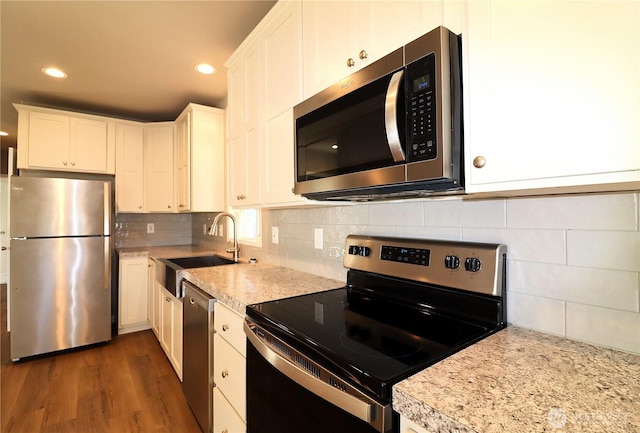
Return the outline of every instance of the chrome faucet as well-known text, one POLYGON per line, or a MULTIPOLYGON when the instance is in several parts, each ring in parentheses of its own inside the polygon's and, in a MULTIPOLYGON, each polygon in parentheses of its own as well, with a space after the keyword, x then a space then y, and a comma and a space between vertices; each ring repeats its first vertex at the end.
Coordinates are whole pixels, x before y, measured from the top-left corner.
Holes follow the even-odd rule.
POLYGON ((237 234, 236 221, 234 217, 231 213, 226 212, 222 212, 217 215, 214 219, 213 223, 208 233, 209 236, 213 236, 215 235, 218 222, 221 217, 225 216, 229 217, 233 224, 233 248, 225 248, 225 252, 232 252, 234 262, 239 262, 239 251, 237 238, 237 234))

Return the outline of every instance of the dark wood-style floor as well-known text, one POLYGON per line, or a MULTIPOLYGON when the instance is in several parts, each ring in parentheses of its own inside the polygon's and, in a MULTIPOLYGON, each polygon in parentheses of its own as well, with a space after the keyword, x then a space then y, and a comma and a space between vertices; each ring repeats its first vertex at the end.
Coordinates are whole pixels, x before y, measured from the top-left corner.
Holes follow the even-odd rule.
POLYGON ((187 404, 181 389, 181 384, 154 335, 150 330, 116 337, 109 343, 47 356, 37 357, 15 363, 10 360, 9 334, 6 330, 6 285, 1 285, 1 326, 0 429, 1 433, 35 433, 39 432, 74 433, 102 432, 109 433, 168 433, 201 433, 199 428, 187 404))

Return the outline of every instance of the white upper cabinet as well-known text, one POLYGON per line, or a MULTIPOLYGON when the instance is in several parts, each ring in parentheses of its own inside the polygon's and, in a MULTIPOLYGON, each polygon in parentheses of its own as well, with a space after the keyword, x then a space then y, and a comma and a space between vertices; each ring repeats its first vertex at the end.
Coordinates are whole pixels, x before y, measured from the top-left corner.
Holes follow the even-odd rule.
POLYGON ((145 189, 144 172, 144 127, 140 124, 118 123, 116 126, 116 174, 115 178, 116 198, 116 212, 144 212, 144 193, 145 189))
POLYGON ((304 98, 309 97, 362 68, 418 37, 441 25, 445 26, 457 33, 461 31, 463 20, 464 2, 455 0, 447 1, 426 0, 422 1, 411 0, 351 1, 324 1, 310 0, 303 2, 304 98))
POLYGON ((262 33, 261 40, 264 87, 264 119, 271 119, 302 101, 303 94, 302 89, 302 66, 303 62, 302 49, 302 23, 301 18, 302 6, 300 2, 285 2, 283 7, 269 21, 262 33))
POLYGON ((174 212, 174 122, 160 122, 145 125, 145 183, 146 187, 145 202, 145 210, 149 212, 174 212))
POLYGON ((234 54, 234 58, 227 64, 228 72, 228 106, 227 110, 228 122, 228 172, 227 177, 228 199, 229 204, 233 206, 255 205, 259 203, 259 152, 260 138, 258 131, 261 102, 261 79, 260 58, 258 41, 254 40, 238 53, 234 54))
POLYGON ((195 104, 189 104, 176 121, 176 129, 177 133, 175 166, 176 180, 176 187, 178 211, 207 212, 224 211, 225 178, 224 173, 224 110, 195 104))
POLYGON ((14 104, 19 116, 18 139, 18 153, 17 166, 21 169, 32 169, 109 174, 115 174, 115 123, 107 118, 58 110, 14 104))
POLYGON ((542 2, 536 1, 470 1, 468 5, 468 30, 464 36, 465 161, 468 192, 512 191, 564 187, 561 191, 600 189, 638 188, 640 184, 640 1, 579 2, 567 1, 542 2))

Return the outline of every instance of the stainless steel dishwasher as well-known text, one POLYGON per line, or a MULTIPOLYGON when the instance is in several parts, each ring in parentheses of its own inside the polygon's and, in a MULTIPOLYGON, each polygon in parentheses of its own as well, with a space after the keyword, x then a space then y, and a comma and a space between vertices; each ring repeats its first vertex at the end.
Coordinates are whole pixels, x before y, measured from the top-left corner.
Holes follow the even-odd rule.
POLYGON ((197 420, 203 432, 208 433, 212 432, 213 424, 213 356, 214 334, 214 307, 216 299, 203 291, 187 280, 183 280, 184 305, 183 326, 183 390, 190 408, 197 420))

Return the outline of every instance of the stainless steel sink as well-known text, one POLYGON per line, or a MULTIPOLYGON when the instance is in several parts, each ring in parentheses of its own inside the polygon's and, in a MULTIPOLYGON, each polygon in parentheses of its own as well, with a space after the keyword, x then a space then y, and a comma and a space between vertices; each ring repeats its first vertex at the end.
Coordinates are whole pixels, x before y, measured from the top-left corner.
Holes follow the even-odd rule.
POLYGON ((217 266, 237 263, 230 259, 215 255, 206 255, 208 256, 189 257, 169 259, 165 259, 168 261, 183 269, 187 269, 205 267, 217 266))
POLYGON ((208 255, 204 256, 187 257, 167 259, 156 259, 156 280, 171 293, 177 298, 184 298, 184 293, 182 287, 183 274, 185 269, 212 267, 224 265, 237 264, 233 260, 216 255, 208 255))

